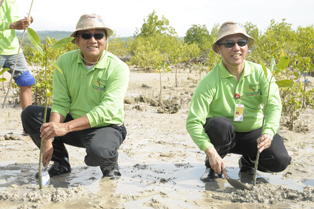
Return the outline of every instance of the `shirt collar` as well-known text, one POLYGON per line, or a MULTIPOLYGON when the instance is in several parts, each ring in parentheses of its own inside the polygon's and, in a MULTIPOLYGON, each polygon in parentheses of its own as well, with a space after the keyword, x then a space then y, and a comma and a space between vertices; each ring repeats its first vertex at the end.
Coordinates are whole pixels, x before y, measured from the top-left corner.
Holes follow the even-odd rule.
MULTIPOLYGON (((107 62, 108 60, 108 53, 109 52, 105 53, 106 51, 104 50, 102 54, 102 57, 101 57, 99 62, 95 65, 95 68, 104 69, 106 69, 108 64, 107 62)), ((83 59, 82 60, 81 56, 78 55, 78 63, 80 63, 84 65, 85 65, 83 59)), ((81 51, 79 49, 79 53, 83 56, 81 51)))
MULTIPOLYGON (((219 64, 219 68, 221 76, 221 78, 227 78, 232 76, 226 68, 223 63, 221 59, 221 62, 219 64)), ((252 69, 250 65, 248 65, 247 61, 244 61, 244 65, 243 76, 247 76, 251 74, 252 73, 252 69)))

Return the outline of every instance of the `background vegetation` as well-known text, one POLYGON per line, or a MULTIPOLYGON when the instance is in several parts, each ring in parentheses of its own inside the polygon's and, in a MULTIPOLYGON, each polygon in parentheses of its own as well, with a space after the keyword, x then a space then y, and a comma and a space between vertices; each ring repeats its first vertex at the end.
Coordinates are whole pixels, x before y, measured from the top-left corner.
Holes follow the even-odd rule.
MULTIPOLYGON (((125 38, 121 38, 114 36, 109 39, 109 51, 119 57, 129 65, 148 72, 158 72, 163 73, 171 71, 177 73, 177 69, 188 69, 192 71, 200 72, 204 71, 208 72, 220 61, 220 57, 211 50, 211 46, 216 39, 219 27, 218 23, 210 30, 207 29, 205 25, 192 25, 187 31, 185 37, 178 37, 175 30, 164 16, 159 17, 154 10, 144 21, 142 27, 136 30, 133 37, 125 38)), ((272 57, 277 61, 284 56, 290 59, 289 67, 280 73, 276 75, 276 80, 288 79, 296 81, 292 88, 282 88, 281 93, 283 105, 283 113, 287 119, 286 125, 293 129, 293 122, 299 115, 301 110, 314 107, 314 93, 307 78, 314 75, 314 67, 313 63, 314 57, 314 26, 299 27, 295 30, 283 18, 282 22, 271 21, 269 26, 264 33, 255 25, 250 22, 245 23, 245 27, 248 33, 254 38, 256 42, 249 50, 247 60, 258 63, 265 63, 269 67, 272 57)), ((34 92, 35 104, 42 104, 44 96, 43 91, 43 64, 39 54, 30 43, 25 42, 23 49, 28 63, 34 67, 35 71, 33 71, 37 81, 33 90, 34 92)), ((47 32, 38 32, 39 38, 45 40, 48 33, 52 37, 51 44, 62 38, 71 34, 68 32, 47 32)), ((70 43, 65 47, 55 50, 48 51, 50 60, 56 61, 59 56, 69 50, 74 50, 74 45, 70 43)), ((48 69, 49 83, 51 83, 53 66, 49 66, 48 69)), ((12 84, 15 89, 18 95, 18 89, 16 85, 12 84)), ((181 85, 176 81, 175 86, 181 85)))

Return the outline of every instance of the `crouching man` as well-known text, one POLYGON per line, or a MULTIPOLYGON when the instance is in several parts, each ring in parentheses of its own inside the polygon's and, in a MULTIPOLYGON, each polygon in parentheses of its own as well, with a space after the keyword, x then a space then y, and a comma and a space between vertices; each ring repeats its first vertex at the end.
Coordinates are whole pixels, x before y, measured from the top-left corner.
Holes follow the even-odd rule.
POLYGON ((41 138, 44 140, 43 151, 43 166, 47 165, 51 159, 54 163, 48 171, 51 177, 70 172, 71 168, 69 161, 69 156, 64 144, 85 148, 86 150, 85 163, 90 166, 99 166, 102 172, 104 177, 117 177, 121 176, 118 165, 118 149, 123 142, 126 136, 126 129, 123 124, 124 118, 123 101, 127 89, 129 76, 129 69, 127 65, 118 58, 107 51, 108 47, 108 39, 114 32, 106 26, 101 16, 94 14, 81 16, 76 26, 76 30, 70 36, 76 38, 72 41, 76 46, 76 50, 68 52, 60 56, 57 63, 63 73, 55 69, 53 81, 53 104, 51 109, 48 109, 47 119, 47 123, 43 124, 44 112, 44 107, 36 106, 29 106, 22 113, 22 121, 24 129, 29 135, 37 146, 40 147, 41 138))

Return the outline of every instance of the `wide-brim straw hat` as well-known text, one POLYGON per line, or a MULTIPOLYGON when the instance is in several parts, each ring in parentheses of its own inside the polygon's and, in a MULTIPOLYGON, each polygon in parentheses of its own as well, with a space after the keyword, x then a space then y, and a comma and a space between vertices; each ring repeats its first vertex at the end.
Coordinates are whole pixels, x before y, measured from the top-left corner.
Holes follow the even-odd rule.
MULTIPOLYGON (((92 29, 105 29, 107 33, 107 38, 108 38, 113 34, 113 30, 107 27, 104 22, 101 16, 96 14, 85 14, 83 15, 82 15, 77 23, 76 28, 76 30, 69 36, 71 37, 75 37, 77 31, 87 30, 92 29)), ((73 38, 72 43, 75 43, 75 39, 74 40, 73 38)))
POLYGON ((217 53, 218 53, 216 50, 216 46, 220 40, 227 36, 235 34, 242 34, 248 38, 248 47, 249 47, 254 44, 255 41, 254 38, 253 38, 247 34, 246 30, 243 24, 237 22, 233 22, 229 21, 222 24, 218 32, 217 38, 216 42, 212 45, 212 49, 217 53))

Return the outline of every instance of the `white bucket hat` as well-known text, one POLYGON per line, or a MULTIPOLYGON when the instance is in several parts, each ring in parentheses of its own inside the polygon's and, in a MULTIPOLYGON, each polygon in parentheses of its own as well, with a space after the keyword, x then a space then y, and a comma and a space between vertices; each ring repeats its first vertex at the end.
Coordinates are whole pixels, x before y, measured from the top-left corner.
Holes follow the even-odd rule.
POLYGON ((249 47, 254 44, 255 41, 254 38, 253 38, 247 34, 246 30, 243 24, 237 22, 233 22, 229 21, 222 24, 218 32, 217 38, 216 42, 212 45, 212 49, 217 53, 218 53, 216 50, 216 46, 220 40, 229 35, 238 34, 242 34, 248 38, 248 47, 249 47))

